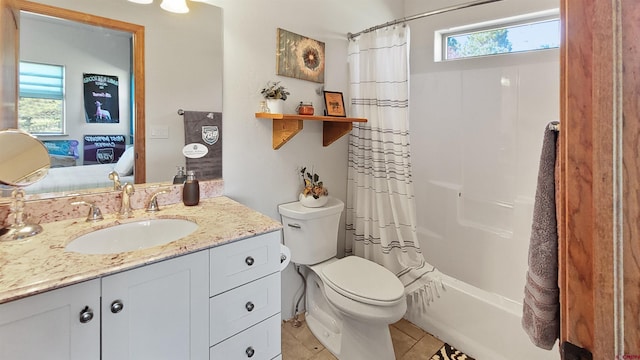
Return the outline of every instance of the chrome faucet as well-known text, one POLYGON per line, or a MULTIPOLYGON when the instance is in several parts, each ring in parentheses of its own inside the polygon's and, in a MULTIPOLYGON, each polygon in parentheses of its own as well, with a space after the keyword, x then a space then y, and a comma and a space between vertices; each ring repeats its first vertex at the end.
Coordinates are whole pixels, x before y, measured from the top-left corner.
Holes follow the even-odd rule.
POLYGON ((86 220, 88 222, 93 222, 103 220, 103 216, 100 209, 94 202, 84 201, 76 201, 71 203, 71 205, 88 205, 89 207, 89 211, 86 220))
POLYGON ((119 218, 128 218, 132 216, 132 210, 130 202, 130 196, 135 193, 134 185, 127 182, 122 187, 122 201, 121 208, 119 214, 119 218))
POLYGON ((161 194, 165 194, 170 192, 171 191, 169 188, 165 188, 157 191, 152 194, 150 198, 146 208, 146 212, 156 212, 160 210, 157 200, 157 197, 161 194))

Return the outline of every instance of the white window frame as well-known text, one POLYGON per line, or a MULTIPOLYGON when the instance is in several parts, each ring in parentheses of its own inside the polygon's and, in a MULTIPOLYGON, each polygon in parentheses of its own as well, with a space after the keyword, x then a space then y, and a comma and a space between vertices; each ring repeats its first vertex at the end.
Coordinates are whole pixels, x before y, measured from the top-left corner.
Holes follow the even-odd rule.
MULTIPOLYGON (((559 9, 557 8, 543 11, 483 22, 438 30, 434 32, 434 62, 452 61, 490 56, 510 54, 523 52, 523 51, 473 56, 450 59, 446 59, 447 49, 447 38, 451 36, 474 33, 512 27, 558 19, 559 19, 559 9)), ((528 51, 539 51, 548 49, 534 49, 528 51)))
MULTIPOLYGON (((60 132, 32 132, 31 135, 48 136, 55 136, 66 135, 66 103, 65 86, 66 80, 65 67, 61 65, 35 62, 31 61, 20 61, 20 64, 27 63, 48 66, 60 68, 61 72, 61 92, 59 96, 38 96, 33 93, 28 92, 24 93, 20 90, 21 80, 20 75, 18 82, 18 99, 22 98, 49 99, 59 100, 62 102, 60 132)), ((18 73, 22 74, 21 69, 18 73)), ((19 108, 18 113, 20 114, 19 108)))

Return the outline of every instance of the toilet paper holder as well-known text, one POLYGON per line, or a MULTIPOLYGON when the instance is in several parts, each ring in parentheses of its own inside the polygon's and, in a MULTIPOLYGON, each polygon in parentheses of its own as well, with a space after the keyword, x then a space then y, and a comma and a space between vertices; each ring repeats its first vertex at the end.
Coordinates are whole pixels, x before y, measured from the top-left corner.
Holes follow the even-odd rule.
POLYGON ((291 255, 291 253, 290 249, 283 244, 280 244, 280 271, 283 271, 288 265, 290 261, 291 255))

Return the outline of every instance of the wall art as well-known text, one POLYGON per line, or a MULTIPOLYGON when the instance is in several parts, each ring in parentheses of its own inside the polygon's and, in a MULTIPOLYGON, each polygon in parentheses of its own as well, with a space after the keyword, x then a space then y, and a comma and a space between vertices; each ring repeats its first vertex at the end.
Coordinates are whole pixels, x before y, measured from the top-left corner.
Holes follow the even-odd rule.
POLYGON ((321 83, 324 83, 325 55, 325 43, 315 40, 278 28, 277 31, 277 51, 276 55, 277 73, 279 75, 321 83))
POLYGON ((125 143, 126 137, 123 135, 84 135, 84 152, 83 165, 116 163, 124 152, 126 147, 125 143))
POLYGON ((119 123, 118 77, 114 76, 83 73, 85 115, 87 123, 119 123))

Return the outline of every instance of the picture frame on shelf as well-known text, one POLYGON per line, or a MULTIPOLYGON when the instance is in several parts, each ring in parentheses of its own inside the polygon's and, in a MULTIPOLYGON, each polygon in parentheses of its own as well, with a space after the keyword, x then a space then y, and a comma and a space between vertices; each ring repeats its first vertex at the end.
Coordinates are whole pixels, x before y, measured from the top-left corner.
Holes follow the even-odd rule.
POLYGON ((327 116, 346 117, 346 112, 344 104, 343 96, 343 92, 324 91, 324 98, 326 113, 327 116))

